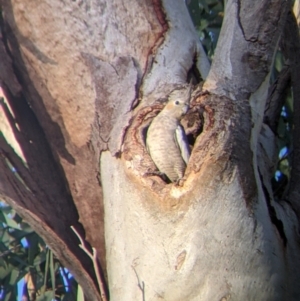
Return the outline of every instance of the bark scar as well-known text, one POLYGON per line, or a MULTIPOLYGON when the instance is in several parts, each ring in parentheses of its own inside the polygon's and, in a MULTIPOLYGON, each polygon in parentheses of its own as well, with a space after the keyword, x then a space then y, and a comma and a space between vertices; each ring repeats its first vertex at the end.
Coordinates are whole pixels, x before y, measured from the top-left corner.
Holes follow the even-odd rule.
POLYGON ((185 251, 187 250, 183 250, 177 257, 175 268, 175 270, 180 270, 182 266, 185 261, 187 252, 185 251))
POLYGON ((276 228, 282 240, 284 247, 286 247, 287 243, 287 238, 285 234, 283 222, 277 217, 276 211, 274 207, 271 202, 272 199, 268 190, 264 183, 263 177, 258 167, 258 171, 262 187, 264 195, 265 195, 266 202, 269 213, 269 214, 271 221, 276 228))
POLYGON ((249 39, 246 38, 246 35, 242 24, 241 17, 241 0, 237 0, 237 18, 238 24, 241 30, 242 34, 244 38, 247 42, 253 42, 251 43, 257 42, 258 38, 253 38, 253 37, 249 39))

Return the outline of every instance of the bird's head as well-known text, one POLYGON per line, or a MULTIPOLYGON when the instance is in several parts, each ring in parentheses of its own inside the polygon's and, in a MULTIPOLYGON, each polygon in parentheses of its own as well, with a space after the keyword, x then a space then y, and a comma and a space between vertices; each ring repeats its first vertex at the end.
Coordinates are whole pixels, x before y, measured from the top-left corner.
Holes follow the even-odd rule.
POLYGON ((189 108, 189 106, 191 95, 191 85, 190 85, 186 88, 176 89, 171 92, 168 98, 168 102, 164 108, 163 110, 174 117, 179 120, 186 114, 189 108))

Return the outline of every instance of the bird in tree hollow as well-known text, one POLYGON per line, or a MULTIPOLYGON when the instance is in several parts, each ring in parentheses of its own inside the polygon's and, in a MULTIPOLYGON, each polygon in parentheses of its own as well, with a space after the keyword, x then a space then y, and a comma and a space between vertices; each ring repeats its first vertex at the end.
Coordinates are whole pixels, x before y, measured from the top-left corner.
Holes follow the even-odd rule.
POLYGON ((159 171, 164 174, 173 182, 178 182, 183 177, 190 155, 190 149, 184 129, 180 123, 181 118, 188 112, 191 95, 191 84, 187 87, 173 90, 169 95, 167 104, 159 114, 154 118, 149 127, 147 132, 146 143, 147 149, 151 157, 159 171))

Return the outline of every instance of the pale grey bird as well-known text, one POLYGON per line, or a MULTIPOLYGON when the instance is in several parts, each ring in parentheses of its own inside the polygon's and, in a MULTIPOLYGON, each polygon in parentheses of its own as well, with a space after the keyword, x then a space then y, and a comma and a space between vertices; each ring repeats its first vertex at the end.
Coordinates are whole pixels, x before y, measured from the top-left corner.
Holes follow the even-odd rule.
POLYGON ((173 182, 178 182, 183 177, 190 155, 190 150, 186 135, 184 130, 180 123, 181 118, 188 112, 191 95, 191 85, 187 88, 174 90, 169 96, 167 104, 164 108, 152 121, 147 132, 146 145, 149 153, 159 171, 164 174, 173 182))

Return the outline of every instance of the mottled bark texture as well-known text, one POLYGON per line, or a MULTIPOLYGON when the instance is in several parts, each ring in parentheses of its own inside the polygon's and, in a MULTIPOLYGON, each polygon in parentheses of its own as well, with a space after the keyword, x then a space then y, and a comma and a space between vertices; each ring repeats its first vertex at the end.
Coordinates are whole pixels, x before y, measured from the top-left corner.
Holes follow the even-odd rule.
POLYGON ((211 69, 183 1, 165 0, 121 1, 2 0, 0 59, 0 81, 10 107, 2 106, 22 153, 16 152, 4 139, 0 140, 1 159, 0 178, 0 196, 9 203, 32 225, 81 284, 88 300, 101 300, 90 259, 78 247, 79 241, 69 227, 74 225, 90 245, 96 248, 111 300, 166 300, 170 301, 253 300, 299 300, 300 288, 297 282, 300 276, 298 221, 288 202, 277 203, 273 199, 269 181, 276 155, 273 133, 263 121, 269 85, 269 76, 274 56, 287 16, 289 1, 249 0, 227 1, 223 26, 211 69), (183 121, 193 148, 182 186, 165 183, 162 178, 154 175, 155 166, 145 148, 145 136, 151 120, 162 108, 166 97, 174 88, 186 83, 190 68, 197 68, 205 82, 202 89, 195 87, 190 110, 183 121), (7 160, 17 169, 21 181, 8 169, 7 160))

